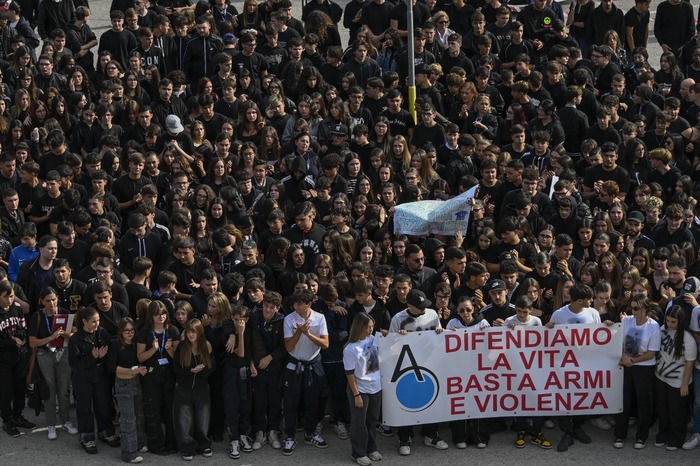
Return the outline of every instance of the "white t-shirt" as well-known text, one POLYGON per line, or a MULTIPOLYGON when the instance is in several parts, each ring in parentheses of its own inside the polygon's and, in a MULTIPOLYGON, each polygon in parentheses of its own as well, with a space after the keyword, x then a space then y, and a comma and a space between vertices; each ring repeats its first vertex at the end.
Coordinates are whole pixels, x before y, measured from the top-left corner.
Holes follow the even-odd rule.
POLYGON ((482 319, 474 325, 468 326, 463 324, 459 318, 452 318, 448 323, 446 327, 448 329, 472 329, 481 330, 490 327, 490 325, 486 319, 482 319))
MULTIPOLYGON (((310 361, 320 354, 321 348, 314 343, 306 335, 302 334, 294 348, 289 353, 292 357, 300 361, 310 361)), ((325 317, 321 314, 312 310, 308 319, 311 323, 308 331, 315 336, 328 336, 328 332, 325 317)), ((305 323, 306 320, 295 311, 284 318, 284 338, 287 339, 292 337, 299 326, 305 323)))
POLYGON ((542 326, 541 318, 534 316, 530 315, 528 322, 523 322, 519 320, 517 315, 513 316, 509 316, 504 322, 504 328, 511 324, 515 324, 517 326, 542 326))
POLYGON ((569 305, 567 305, 554 312, 550 320, 555 324, 580 324, 601 323, 599 312, 593 308, 583 308, 580 313, 575 313, 570 310, 569 305))
POLYGON ((678 359, 674 358, 675 348, 675 339, 677 332, 664 326, 660 328, 661 338, 661 347, 656 356, 656 377, 672 387, 677 388, 681 387, 687 361, 695 361, 697 357, 697 345, 691 334, 685 330, 684 335, 682 356, 678 359))
MULTIPOLYGON (((637 325, 635 316, 627 316, 622 320, 623 342, 623 352, 632 357, 640 356, 649 351, 660 351, 661 339, 660 329, 658 323, 652 319, 648 319, 643 325, 637 325)), ((654 358, 640 362, 635 362, 634 366, 653 366, 657 363, 654 358)))
MULTIPOLYGON (((700 306, 696 306, 692 312, 689 327, 690 332, 700 332, 700 306)), ((696 361, 695 368, 700 369, 700 361, 696 361)))
POLYGON ((378 393, 381 389, 378 354, 374 334, 363 340, 347 344, 343 352, 343 362, 345 371, 354 375, 357 386, 360 393, 371 394, 378 393))
POLYGON ((407 309, 396 314, 391 321, 389 331, 391 333, 397 333, 401 330, 405 330, 409 332, 432 330, 441 327, 439 318, 435 310, 428 308, 426 308, 423 314, 418 316, 412 315, 407 309))

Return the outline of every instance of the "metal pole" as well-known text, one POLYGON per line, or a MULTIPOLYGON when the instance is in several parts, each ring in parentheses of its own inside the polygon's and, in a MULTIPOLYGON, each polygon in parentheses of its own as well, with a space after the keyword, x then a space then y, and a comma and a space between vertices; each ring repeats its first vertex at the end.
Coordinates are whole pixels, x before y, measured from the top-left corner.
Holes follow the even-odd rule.
POLYGON ((413 0, 405 0, 407 7, 407 29, 408 77, 408 110, 414 118, 414 123, 417 123, 417 117, 414 106, 416 97, 415 76, 414 23, 413 12, 412 8, 413 4, 413 0))

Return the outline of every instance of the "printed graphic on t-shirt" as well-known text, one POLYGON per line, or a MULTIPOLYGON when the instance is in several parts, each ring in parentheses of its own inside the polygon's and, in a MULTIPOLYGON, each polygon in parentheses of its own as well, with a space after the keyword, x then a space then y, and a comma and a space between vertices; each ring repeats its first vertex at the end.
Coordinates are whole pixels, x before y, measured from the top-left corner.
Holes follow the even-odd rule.
POLYGON ((366 366, 365 373, 370 374, 378 371, 379 369, 378 352, 376 346, 372 342, 368 342, 365 346, 363 350, 363 356, 366 362, 366 366))
POLYGON ((630 333, 625 336, 624 345, 624 352, 629 355, 634 356, 638 355, 640 343, 640 337, 638 332, 636 331, 630 333))

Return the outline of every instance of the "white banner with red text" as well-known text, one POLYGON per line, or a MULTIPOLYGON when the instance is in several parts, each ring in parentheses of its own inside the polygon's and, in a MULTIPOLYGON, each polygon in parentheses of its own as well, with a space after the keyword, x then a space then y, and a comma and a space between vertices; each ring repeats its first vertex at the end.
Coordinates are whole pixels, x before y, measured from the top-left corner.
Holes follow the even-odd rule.
POLYGON ((483 330, 446 330, 440 334, 430 331, 416 332, 403 335, 393 333, 378 340, 384 422, 391 426, 414 425, 461 419, 518 416, 598 415, 621 412, 623 404, 623 368, 619 366, 622 349, 621 325, 590 324, 586 325, 561 325, 550 329, 543 327, 490 328, 483 330))

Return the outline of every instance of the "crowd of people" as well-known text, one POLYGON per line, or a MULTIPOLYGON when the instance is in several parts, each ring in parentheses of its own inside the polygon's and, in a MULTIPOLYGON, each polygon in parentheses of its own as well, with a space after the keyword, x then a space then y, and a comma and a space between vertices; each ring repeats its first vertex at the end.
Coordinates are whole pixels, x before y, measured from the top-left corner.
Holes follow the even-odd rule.
MULTIPOLYGON (((638 0, 626 14, 611 0, 573 0, 566 13, 558 2, 539 0, 513 9, 498 0, 414 0, 411 35, 404 1, 352 0, 343 8, 330 0, 308 0, 295 19, 291 0, 245 0, 237 6, 225 0, 112 0, 109 29, 98 36, 91 30, 88 0, 16 1, 0 2, 0 196, 0 409, 5 433, 14 437, 37 426, 23 415, 28 394, 35 410, 44 411, 48 440, 75 434, 86 453, 97 454, 99 442, 121 449, 121 460, 138 464, 143 453, 211 456, 227 434, 231 459, 270 446, 292 456, 298 429, 306 445, 325 449, 324 418, 340 440, 350 439, 352 459, 363 466, 382 459, 375 436, 397 434, 400 455, 410 455, 414 428, 382 424, 377 334, 540 325, 622 323, 625 409, 618 415, 592 417, 591 426, 611 431, 614 448, 624 448, 632 418, 636 419, 634 449, 645 448, 652 424, 659 423, 654 446, 690 450, 700 445, 700 306, 700 207, 700 31, 690 1, 666 0, 657 3, 653 33, 663 51, 659 63, 649 63, 650 0, 638 0), (455 235, 408 236, 395 231, 393 218, 398 204, 426 200, 446 201, 472 189, 469 220, 455 235), (415 65, 416 102, 410 102, 407 82, 410 59, 415 65), (348 29, 349 44, 342 44, 338 26, 348 29), (71 393, 76 405, 77 425, 71 421, 71 393), (407 38, 412 37, 414 57, 408 57, 407 38)), ((506 429, 503 418, 449 422, 453 446, 487 448, 492 433, 506 429)), ((515 446, 554 447, 543 427, 554 428, 553 418, 515 418, 515 446)), ((586 417, 560 417, 559 452, 592 440, 582 429, 586 417)), ((426 447, 449 448, 436 424, 420 426, 426 447)))

